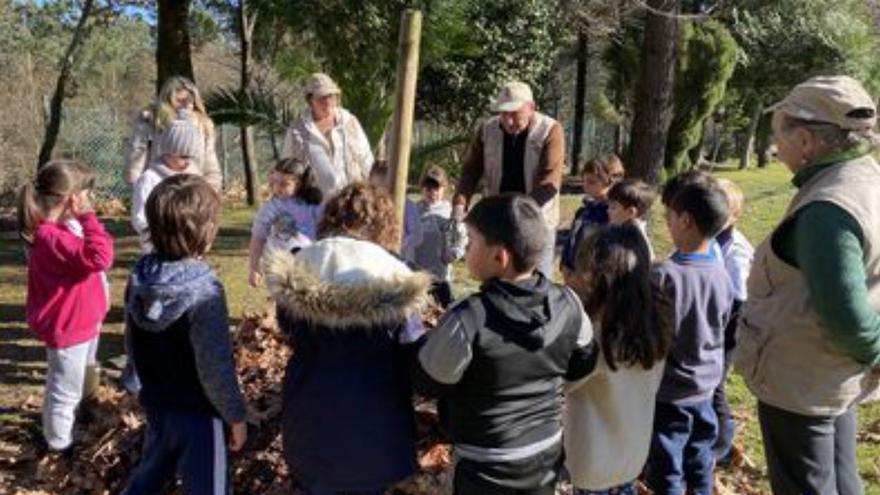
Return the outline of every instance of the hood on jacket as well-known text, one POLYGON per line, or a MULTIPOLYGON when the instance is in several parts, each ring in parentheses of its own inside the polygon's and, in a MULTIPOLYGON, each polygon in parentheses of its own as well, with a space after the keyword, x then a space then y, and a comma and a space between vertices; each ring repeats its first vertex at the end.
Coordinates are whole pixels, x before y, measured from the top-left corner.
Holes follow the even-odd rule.
POLYGON ((537 272, 536 276, 524 281, 514 283, 495 278, 485 283, 482 288, 484 304, 487 312, 493 315, 488 319, 499 322, 499 326, 516 333, 518 337, 536 345, 543 343, 545 336, 543 330, 550 321, 554 309, 550 297, 550 283, 541 273, 537 272))
POLYGON ((430 205, 424 202, 420 202, 421 213, 423 216, 428 215, 438 215, 448 219, 452 213, 452 206, 450 202, 445 200, 442 200, 430 205))
POLYGON ((267 285, 277 304, 295 318, 330 328, 363 328, 403 322, 421 311, 427 303, 431 276, 425 273, 413 272, 400 260, 374 243, 343 237, 334 237, 321 240, 300 250, 295 256, 287 252, 275 251, 264 258, 264 271, 267 285))
POLYGON ((126 307, 126 315, 140 328, 147 331, 158 332, 164 331, 194 305, 195 301, 207 292, 215 290, 213 283, 215 279, 211 269, 204 261, 192 259, 169 261, 160 259, 157 255, 149 254, 140 258, 131 273, 127 290, 128 296, 126 307))

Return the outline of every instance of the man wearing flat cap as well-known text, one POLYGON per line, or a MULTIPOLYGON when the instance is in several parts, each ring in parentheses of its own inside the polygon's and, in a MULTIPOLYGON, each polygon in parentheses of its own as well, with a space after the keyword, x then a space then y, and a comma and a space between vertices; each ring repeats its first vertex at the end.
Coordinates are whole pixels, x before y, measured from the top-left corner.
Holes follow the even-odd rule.
POLYGON ((547 247, 538 267, 547 277, 552 273, 555 229, 559 221, 559 197, 564 167, 564 134, 561 125, 554 119, 536 110, 531 89, 527 84, 513 80, 503 86, 491 109, 499 114, 489 119, 481 125, 473 139, 463 165, 462 172, 457 189, 456 204, 463 204, 468 207, 472 196, 476 193, 481 180, 485 182, 485 195, 513 192, 530 195, 541 207, 549 229, 547 247))

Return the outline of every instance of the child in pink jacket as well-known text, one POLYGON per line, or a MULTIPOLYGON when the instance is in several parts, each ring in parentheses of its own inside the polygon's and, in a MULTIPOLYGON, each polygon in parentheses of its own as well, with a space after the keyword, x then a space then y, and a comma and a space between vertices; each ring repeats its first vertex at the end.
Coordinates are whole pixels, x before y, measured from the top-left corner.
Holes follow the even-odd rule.
POLYGON ((43 411, 43 432, 50 451, 67 451, 71 448, 74 413, 82 397, 87 363, 96 350, 99 328, 109 307, 102 272, 113 264, 113 241, 92 211, 89 196, 94 180, 91 171, 83 165, 72 161, 52 161, 41 168, 34 182, 22 187, 19 198, 19 227, 22 238, 28 243, 28 279, 26 313, 28 325, 47 346, 48 366, 43 411), (81 232, 74 231, 69 220, 76 220, 82 228, 81 232))

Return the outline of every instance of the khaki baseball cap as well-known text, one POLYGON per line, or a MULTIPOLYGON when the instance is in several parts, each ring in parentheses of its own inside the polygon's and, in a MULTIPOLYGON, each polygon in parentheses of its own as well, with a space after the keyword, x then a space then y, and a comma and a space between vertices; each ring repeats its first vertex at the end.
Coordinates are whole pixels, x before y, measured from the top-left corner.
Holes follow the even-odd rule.
POLYGON ((525 104, 534 102, 532 91, 528 85, 519 81, 512 81, 505 84, 502 88, 491 109, 496 112, 514 112, 520 110, 525 104))
POLYGON ((341 90, 331 77, 323 73, 314 73, 308 77, 305 87, 305 94, 318 97, 321 97, 329 95, 337 95, 341 94, 341 90))
POLYGON ((781 101, 769 107, 768 111, 780 111, 791 117, 803 120, 833 124, 845 130, 863 131, 872 129, 877 121, 876 106, 872 98, 858 81, 848 76, 817 76, 798 85, 781 101))

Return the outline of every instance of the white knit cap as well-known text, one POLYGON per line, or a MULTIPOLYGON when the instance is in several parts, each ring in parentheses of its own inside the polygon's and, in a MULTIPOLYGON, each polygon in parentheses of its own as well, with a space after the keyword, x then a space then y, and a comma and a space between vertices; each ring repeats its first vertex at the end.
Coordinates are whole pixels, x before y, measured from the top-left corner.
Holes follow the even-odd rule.
POLYGON ((160 150, 162 155, 177 155, 196 159, 200 159, 204 152, 204 137, 198 124, 191 112, 184 110, 180 110, 177 114, 176 119, 172 121, 167 129, 163 132, 160 145, 160 150))

